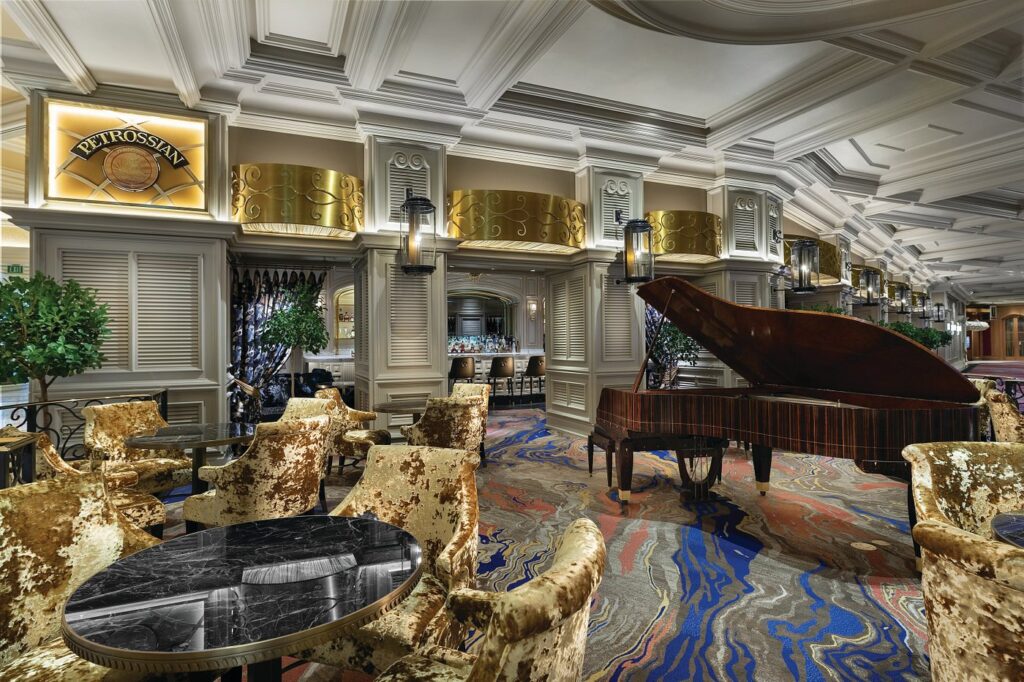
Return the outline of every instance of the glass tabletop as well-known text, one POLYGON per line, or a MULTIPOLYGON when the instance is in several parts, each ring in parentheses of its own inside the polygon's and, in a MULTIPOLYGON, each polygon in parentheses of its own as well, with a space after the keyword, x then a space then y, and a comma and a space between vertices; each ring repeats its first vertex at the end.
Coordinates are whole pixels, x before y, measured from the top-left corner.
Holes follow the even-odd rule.
POLYGON ((992 529, 996 538, 1004 542, 1024 548, 1024 510, 1010 512, 997 514, 992 520, 992 529))
POLYGON ((114 668, 166 672, 211 670, 271 659, 324 643, 378 615, 408 594, 419 577, 421 550, 415 538, 403 530, 374 519, 325 516, 302 516, 216 528, 179 537, 124 558, 89 579, 75 591, 66 606, 62 631, 70 648, 87 660, 114 668))
POLYGON ((243 442, 251 440, 257 425, 245 423, 202 423, 176 425, 165 427, 125 438, 125 444, 129 447, 151 449, 184 449, 215 446, 243 442))

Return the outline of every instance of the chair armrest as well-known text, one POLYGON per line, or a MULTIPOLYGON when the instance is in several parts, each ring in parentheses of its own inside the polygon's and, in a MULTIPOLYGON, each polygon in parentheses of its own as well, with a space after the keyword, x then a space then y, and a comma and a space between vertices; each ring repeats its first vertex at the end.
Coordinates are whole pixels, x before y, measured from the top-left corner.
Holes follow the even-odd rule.
POLYGON ((494 593, 468 588, 457 588, 449 593, 446 603, 446 608, 451 611, 458 620, 472 625, 477 628, 485 629, 488 625, 494 610, 501 597, 501 593, 494 593))
POLYGON ((377 412, 356 410, 349 407, 346 417, 357 422, 366 422, 375 421, 378 417, 377 412))
POLYGON ((222 471, 226 468, 227 464, 220 466, 203 466, 198 469, 198 478, 203 481, 216 485, 221 477, 222 471))
MULTIPOLYGON (((475 655, 458 651, 453 649, 437 645, 422 646, 415 654, 468 674, 477 659, 475 655)), ((465 679, 461 677, 458 679, 465 679)))
POLYGON ((435 563, 435 574, 446 586, 450 590, 475 585, 476 574, 478 541, 478 529, 477 525, 461 527, 439 554, 435 563))
POLYGON ((409 442, 408 444, 412 445, 417 444, 413 442, 414 436, 418 435, 418 430, 415 425, 400 426, 400 432, 409 442))
POLYGON ((939 521, 920 521, 914 526, 912 535, 923 548, 941 558, 949 561, 963 571, 997 582, 1018 590, 1024 590, 1024 549, 996 540, 991 540, 939 521))
POLYGON ((139 480, 139 476, 137 472, 133 471, 118 471, 103 474, 108 490, 117 490, 130 487, 138 484, 139 480))

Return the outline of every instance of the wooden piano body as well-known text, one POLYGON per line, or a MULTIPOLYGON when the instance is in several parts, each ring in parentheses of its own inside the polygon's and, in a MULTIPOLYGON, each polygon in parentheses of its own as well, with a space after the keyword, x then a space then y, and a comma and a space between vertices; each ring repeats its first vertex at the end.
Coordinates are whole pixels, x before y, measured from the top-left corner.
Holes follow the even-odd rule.
POLYGON ((646 391, 607 388, 602 391, 590 444, 606 448, 610 486, 612 460, 616 462, 620 502, 629 502, 634 450, 676 449, 684 479, 682 448, 700 438, 720 447, 732 440, 752 445, 756 484, 762 495, 768 491, 772 449, 852 459, 861 470, 908 478, 908 466, 900 454, 909 443, 977 439, 981 399, 974 385, 932 352, 896 333, 867 321, 825 313, 744 307, 713 296, 677 277, 663 277, 640 287, 637 293, 683 331, 750 382, 750 388, 691 389, 646 391))

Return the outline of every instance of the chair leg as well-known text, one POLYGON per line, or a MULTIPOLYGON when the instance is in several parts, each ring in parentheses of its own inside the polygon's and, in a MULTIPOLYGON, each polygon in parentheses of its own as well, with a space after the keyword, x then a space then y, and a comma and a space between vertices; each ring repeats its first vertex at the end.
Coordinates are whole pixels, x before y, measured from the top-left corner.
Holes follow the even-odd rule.
POLYGON ((326 466, 326 475, 330 475, 332 469, 333 461, 333 456, 329 456, 327 457, 326 466))
POLYGON ((323 513, 327 514, 327 505, 325 488, 325 484, 322 478, 319 485, 319 499, 323 513))
POLYGON ((159 539, 163 539, 164 524, 162 523, 160 524, 155 524, 146 528, 145 527, 145 531, 159 539))
POLYGON ((587 443, 588 463, 588 468, 589 474, 591 477, 593 473, 594 451, 594 444, 593 435, 589 435, 587 443))
POLYGON ((201 524, 197 522, 186 520, 186 534, 197 532, 202 529, 201 524))
POLYGON ((481 440, 479 447, 479 455, 481 462, 481 466, 486 467, 487 463, 485 453, 485 445, 484 440, 481 440))

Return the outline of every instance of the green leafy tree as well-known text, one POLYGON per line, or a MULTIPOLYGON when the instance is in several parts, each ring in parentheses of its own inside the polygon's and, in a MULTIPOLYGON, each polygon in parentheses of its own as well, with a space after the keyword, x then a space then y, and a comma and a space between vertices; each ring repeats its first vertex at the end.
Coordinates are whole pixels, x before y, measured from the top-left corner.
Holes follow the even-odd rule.
POLYGON ((105 358, 100 349, 103 342, 109 335, 107 307, 97 303, 94 290, 82 287, 75 279, 62 284, 38 271, 31 279, 13 278, 0 284, 0 383, 38 382, 41 400, 48 401, 48 388, 58 378, 80 374, 88 369, 101 367, 105 358))
POLYGON ((696 342, 667 319, 657 335, 657 330, 661 321, 661 314, 651 306, 646 307, 646 336, 649 344, 658 335, 651 352, 651 358, 655 366, 663 388, 670 388, 675 380, 679 364, 683 362, 693 367, 697 364, 700 347, 696 342))
MULTIPOLYGON (((291 349, 291 353, 301 358, 303 351, 317 353, 328 345, 329 338, 324 317, 324 312, 319 295, 319 287, 314 284, 308 284, 294 288, 288 295, 285 304, 271 315, 260 332, 260 342, 265 347, 283 346, 291 349)), ((295 395, 295 379, 292 371, 291 394, 295 395)))
POLYGON ((885 327, 917 342, 930 350, 934 351, 951 343, 953 337, 949 332, 942 330, 937 330, 931 327, 916 327, 912 323, 904 321, 897 321, 888 323, 880 322, 879 325, 885 327))

